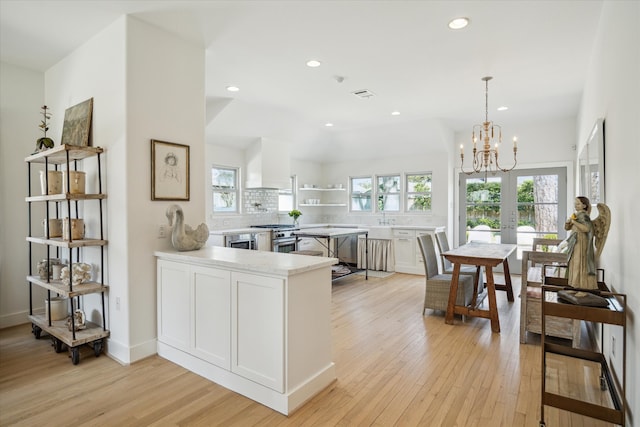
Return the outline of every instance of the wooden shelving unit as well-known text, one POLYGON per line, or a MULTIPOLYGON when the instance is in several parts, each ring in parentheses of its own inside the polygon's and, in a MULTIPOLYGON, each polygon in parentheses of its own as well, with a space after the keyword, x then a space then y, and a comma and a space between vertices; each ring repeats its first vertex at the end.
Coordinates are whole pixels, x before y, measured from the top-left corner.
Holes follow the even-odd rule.
MULTIPOLYGON (((104 284, 104 248, 108 243, 104 236, 103 203, 107 196, 102 191, 101 156, 103 149, 99 147, 86 147, 62 145, 34 154, 24 158, 27 164, 29 185, 29 194, 25 197, 28 207, 29 227, 27 239, 29 250, 29 272, 26 278, 29 288, 29 318, 32 323, 32 332, 38 340, 43 331, 51 336, 55 347, 55 351, 59 353, 65 350, 65 346, 69 348, 73 365, 79 363, 79 349, 81 345, 89 344, 93 347, 96 358, 102 352, 104 341, 110 334, 106 327, 105 298, 104 294, 108 291, 108 286, 104 284), (70 226, 66 238, 50 238, 48 227, 44 236, 35 236, 32 230, 32 203, 45 203, 45 221, 50 219, 50 203, 54 204, 55 218, 66 206, 66 216, 71 219, 78 216, 78 202, 95 201, 99 204, 99 236, 73 240, 70 226), (97 161, 98 185, 98 194, 77 194, 67 191, 60 194, 42 195, 31 195, 32 164, 44 165, 44 172, 64 166, 67 171, 78 170, 78 161, 95 157, 97 161), (47 246, 47 264, 51 265, 51 251, 54 247, 57 254, 66 253, 68 257, 67 267, 73 272, 73 264, 80 261, 80 251, 96 248, 100 253, 100 280, 75 284, 71 282, 67 284, 60 280, 53 280, 50 275, 45 279, 33 273, 33 244, 47 246), (81 297, 90 294, 100 294, 102 310, 102 325, 87 321, 82 325, 77 325, 72 315, 69 320, 51 320, 51 302, 52 294, 69 298, 69 312, 73 314, 81 305, 81 297), (48 315, 37 314, 33 312, 33 285, 47 290, 48 315)), ((67 174, 66 190, 70 188, 69 174, 67 174)), ((47 181, 44 188, 49 187, 47 181)))
POLYGON ((545 405, 580 414, 608 422, 624 426, 626 409, 626 295, 622 294, 609 292, 604 283, 599 281, 600 290, 590 291, 594 294, 606 298, 609 306, 604 308, 558 302, 556 297, 559 290, 576 290, 566 285, 566 279, 547 277, 542 287, 541 311, 542 315, 541 332, 542 361, 541 414, 540 426, 545 426, 544 415, 544 409, 545 405), (613 374, 605 356, 602 352, 570 347, 559 343, 548 342, 545 331, 546 316, 554 316, 600 323, 601 337, 603 343, 603 324, 621 326, 623 339, 622 348, 622 362, 621 383, 613 374), (602 391, 608 390, 612 405, 608 406, 589 402, 549 391, 546 386, 547 366, 547 357, 548 353, 594 362, 600 364, 600 387, 602 391), (554 294, 547 297, 547 293, 554 294))

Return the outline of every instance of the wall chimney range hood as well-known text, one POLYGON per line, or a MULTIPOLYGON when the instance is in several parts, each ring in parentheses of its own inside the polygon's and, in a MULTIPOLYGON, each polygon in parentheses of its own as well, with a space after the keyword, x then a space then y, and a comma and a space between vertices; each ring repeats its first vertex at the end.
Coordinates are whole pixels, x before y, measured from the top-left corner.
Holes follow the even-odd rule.
POLYGON ((290 188, 290 158, 288 144, 289 143, 267 138, 260 138, 245 150, 246 176, 245 188, 250 189, 279 189, 290 188))

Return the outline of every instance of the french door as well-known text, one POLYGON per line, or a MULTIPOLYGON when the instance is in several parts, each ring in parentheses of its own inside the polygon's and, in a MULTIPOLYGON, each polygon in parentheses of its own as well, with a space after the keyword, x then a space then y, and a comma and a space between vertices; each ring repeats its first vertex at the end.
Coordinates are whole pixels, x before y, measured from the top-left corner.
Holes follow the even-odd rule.
POLYGON ((533 237, 565 238, 563 224, 565 220, 567 192, 566 168, 556 168, 522 169, 492 174, 479 173, 468 175, 460 172, 459 185, 459 245, 475 240, 479 241, 516 244, 518 250, 508 259, 511 273, 520 274, 522 251, 531 249, 533 237))

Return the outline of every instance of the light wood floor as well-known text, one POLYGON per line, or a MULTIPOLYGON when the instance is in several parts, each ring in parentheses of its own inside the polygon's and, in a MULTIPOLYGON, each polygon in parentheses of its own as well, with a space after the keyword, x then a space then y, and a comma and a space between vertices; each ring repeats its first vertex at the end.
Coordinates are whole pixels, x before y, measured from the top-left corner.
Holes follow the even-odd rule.
MULTIPOLYGON (((95 358, 91 349, 82 350, 80 364, 73 366, 67 353, 56 354, 47 338, 36 340, 30 332, 30 324, 0 330, 0 426, 148 426, 215 426, 538 426, 540 410, 540 344, 519 345, 519 299, 509 304, 504 292, 497 292, 502 333, 492 333, 488 319, 456 319, 455 325, 445 325, 442 313, 421 314, 424 292, 424 276, 396 274, 388 278, 349 277, 333 284, 333 351, 338 380, 292 415, 287 417, 217 385, 157 356, 124 367, 105 356, 95 358)), ((547 426, 604 426, 609 424, 546 406, 545 415, 547 426)), ((519 283, 514 290, 518 295, 519 283)))

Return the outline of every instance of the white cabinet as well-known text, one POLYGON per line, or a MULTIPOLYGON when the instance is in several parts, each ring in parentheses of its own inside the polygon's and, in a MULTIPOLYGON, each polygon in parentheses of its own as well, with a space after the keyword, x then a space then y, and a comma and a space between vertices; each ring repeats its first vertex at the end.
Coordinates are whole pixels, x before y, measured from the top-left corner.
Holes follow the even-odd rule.
POLYGON ((190 271, 182 264, 165 261, 159 261, 157 266, 158 286, 158 339, 181 350, 188 350, 190 346, 190 305, 191 301, 190 288, 190 271))
POLYGON ((299 206, 327 206, 346 207, 343 196, 346 192, 346 188, 322 188, 314 187, 312 188, 304 187, 299 189, 299 206), (336 194, 340 194, 340 197, 335 197, 336 194))
POLYGON ((232 309, 231 354, 232 360, 231 371, 251 380, 283 393, 284 377, 284 279, 260 276, 237 272, 233 272, 232 277, 232 288, 231 305, 232 309))
POLYGON ((417 237, 422 235, 429 234, 433 237, 435 245, 435 233, 439 231, 444 231, 444 227, 424 227, 415 229, 401 228, 393 228, 395 255, 395 271, 398 272, 423 275, 425 272, 421 253, 417 243, 417 237))
POLYGON ((231 324, 230 303, 230 271, 207 268, 169 261, 161 260, 158 263, 158 340, 181 350, 186 351, 225 369, 230 369, 231 324))
POLYGON ((257 401, 287 415, 336 379, 331 349, 331 261, 318 257, 308 257, 270 252, 237 250, 237 260, 229 262, 229 248, 208 247, 201 250, 185 253, 157 252, 158 304, 158 354, 216 383, 257 401))
POLYGON ((230 369, 231 320, 230 305, 230 271, 192 266, 191 271, 191 289, 193 314, 190 318, 191 324, 191 339, 193 353, 201 358, 225 369, 230 369))
POLYGON ((414 273, 416 268, 416 259, 415 230, 409 230, 403 229, 401 230, 394 230, 395 265, 395 272, 414 273))

